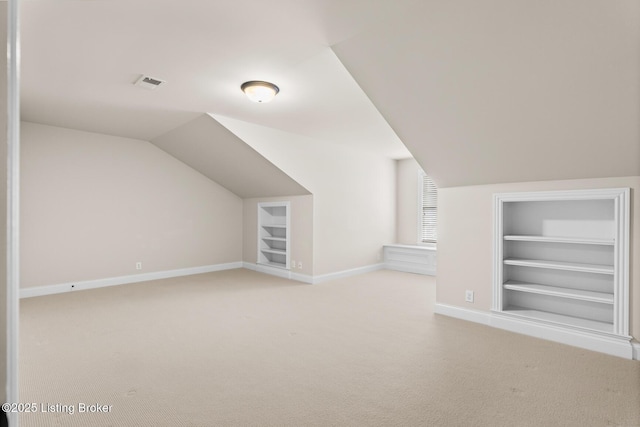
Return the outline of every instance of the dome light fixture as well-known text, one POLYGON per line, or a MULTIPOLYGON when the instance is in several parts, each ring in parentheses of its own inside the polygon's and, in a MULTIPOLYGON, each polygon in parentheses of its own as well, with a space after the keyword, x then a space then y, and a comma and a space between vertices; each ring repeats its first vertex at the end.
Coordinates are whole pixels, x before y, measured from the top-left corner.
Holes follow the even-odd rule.
POLYGON ((247 96, 251 101, 259 103, 266 103, 271 101, 279 92, 279 88, 275 85, 271 83, 264 81, 247 81, 241 85, 241 89, 247 96))

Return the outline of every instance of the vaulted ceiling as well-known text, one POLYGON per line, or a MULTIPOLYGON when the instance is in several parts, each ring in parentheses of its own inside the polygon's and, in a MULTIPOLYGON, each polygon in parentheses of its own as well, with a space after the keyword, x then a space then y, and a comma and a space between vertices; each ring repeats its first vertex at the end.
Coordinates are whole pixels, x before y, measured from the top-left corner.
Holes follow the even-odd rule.
POLYGON ((409 153, 361 89, 331 51, 331 46, 396 13, 398 2, 359 0, 273 0, 266 2, 251 0, 217 1, 185 0, 138 0, 70 1, 24 1, 22 25, 22 115, 29 121, 146 140, 150 140, 206 113, 219 114, 307 136, 358 146, 391 157, 408 157, 409 153), (250 103, 239 88, 247 80, 268 80, 277 84, 282 91, 272 103, 261 105, 250 103), (156 90, 146 90, 132 85, 142 73, 167 82, 156 90))
POLYGON ((273 0, 267 1, 61 0, 57 1, 24 1, 22 7, 22 115, 28 121, 147 140, 152 140, 208 113, 250 122, 323 141, 345 144, 392 158, 414 156, 442 187, 504 182, 640 175, 640 3, 635 0, 447 0, 273 0), (282 91, 271 104, 250 104, 238 88, 242 82, 255 79, 269 80, 279 85, 282 91), (142 73, 167 81, 166 85, 151 91, 132 85, 142 73))
POLYGON ((453 0, 416 2, 400 19, 392 18, 333 47, 338 56, 412 153, 441 187, 498 183, 640 175, 640 3, 636 0, 453 0))
POLYGON ((272 197, 309 194, 311 193, 266 159, 208 114, 204 114, 199 117, 150 141, 155 145, 229 190, 242 198, 263 197, 267 195, 272 197))

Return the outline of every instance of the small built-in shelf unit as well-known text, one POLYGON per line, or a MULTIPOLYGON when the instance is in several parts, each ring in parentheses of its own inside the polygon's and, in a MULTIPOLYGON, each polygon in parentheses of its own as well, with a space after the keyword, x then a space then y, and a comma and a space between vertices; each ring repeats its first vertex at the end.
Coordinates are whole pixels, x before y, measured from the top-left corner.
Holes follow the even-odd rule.
POLYGON ((290 202, 264 202, 258 204, 258 242, 257 263, 263 265, 285 269, 290 269, 290 202))
POLYGON ((545 338, 545 332, 562 331, 605 339, 629 340, 629 188, 610 189, 494 194, 495 222, 493 312, 499 315, 544 327, 535 329, 535 335, 545 338))

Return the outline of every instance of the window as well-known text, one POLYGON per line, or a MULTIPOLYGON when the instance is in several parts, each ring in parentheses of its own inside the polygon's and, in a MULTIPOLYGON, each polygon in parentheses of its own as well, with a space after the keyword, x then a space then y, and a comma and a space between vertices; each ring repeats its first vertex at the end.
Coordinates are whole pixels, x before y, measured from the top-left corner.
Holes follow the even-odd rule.
POLYGON ((419 175, 420 180, 419 189, 419 243, 435 243, 437 240, 437 187, 431 178, 425 173, 422 170, 419 175))

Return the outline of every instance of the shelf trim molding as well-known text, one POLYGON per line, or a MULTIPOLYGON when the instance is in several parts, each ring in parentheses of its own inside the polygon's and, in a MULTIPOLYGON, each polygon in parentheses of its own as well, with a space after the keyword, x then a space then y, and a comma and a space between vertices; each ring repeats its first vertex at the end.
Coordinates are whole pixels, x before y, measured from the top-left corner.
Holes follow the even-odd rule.
POLYGON ((618 273, 614 278, 614 325, 617 327, 616 332, 622 335, 629 335, 629 260, 630 244, 629 240, 630 220, 630 189, 626 188, 615 199, 615 216, 620 219, 616 223, 616 234, 615 238, 618 245, 618 249, 615 254, 614 261, 615 269, 618 273))
POLYGON ((584 331, 578 328, 566 327, 563 325, 557 325, 550 322, 534 322, 502 312, 496 312, 491 314, 490 324, 495 327, 506 330, 573 346, 629 359, 634 357, 630 337, 626 337, 593 331, 584 331))
MULTIPOLYGON (((609 336, 619 336, 613 333, 613 325, 610 323, 562 315, 536 310, 532 310, 522 309, 518 307, 508 307, 497 314, 507 315, 518 319, 527 320, 534 320, 535 322, 559 326, 584 332, 602 334, 609 336), (564 322, 562 318, 569 318, 570 320, 564 322)), ((625 339, 630 339, 630 337, 625 337, 625 339)))
MULTIPOLYGON (((493 291, 491 307, 492 312, 502 314, 504 305, 504 293, 509 289, 505 287, 504 272, 504 265, 516 265, 528 267, 548 268, 599 274, 609 274, 613 276, 613 334, 619 337, 629 337, 629 256, 630 188, 606 188, 604 189, 549 191, 513 193, 496 193, 493 197, 493 260, 493 291), (614 205, 614 235, 612 239, 582 238, 504 234, 504 208, 506 203, 519 202, 582 201, 583 200, 611 200, 614 205), (536 260, 504 259, 504 241, 526 241, 585 244, 602 244, 614 247, 614 261, 612 266, 593 265, 536 260)), ((544 322, 518 318, 517 322, 543 325, 544 322)), ((592 301, 598 303, 609 304, 609 302, 592 301)), ((562 324, 553 328, 563 328, 562 324)), ((590 333, 588 330, 580 333, 590 333)))
POLYGON ((436 303, 433 311, 437 314, 468 321, 546 340, 629 359, 640 360, 640 343, 631 342, 630 337, 621 337, 605 334, 589 333, 578 330, 550 324, 532 322, 503 313, 494 311, 490 312, 470 309, 441 303, 436 303))

